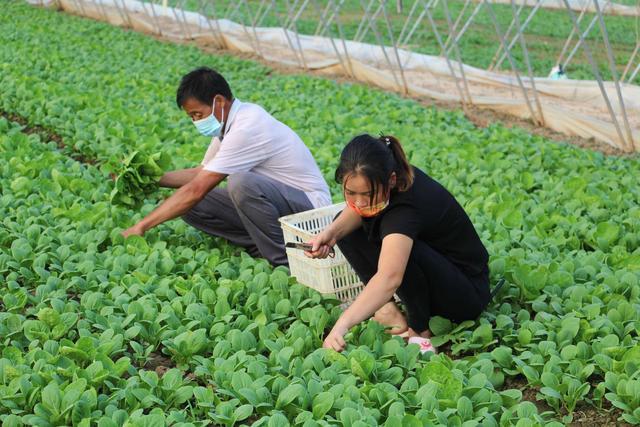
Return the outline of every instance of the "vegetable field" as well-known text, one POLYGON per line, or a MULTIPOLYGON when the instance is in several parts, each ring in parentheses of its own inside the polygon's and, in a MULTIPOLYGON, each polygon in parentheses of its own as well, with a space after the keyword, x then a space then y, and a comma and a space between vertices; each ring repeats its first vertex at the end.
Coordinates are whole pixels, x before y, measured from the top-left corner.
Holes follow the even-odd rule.
POLYGON ((4 2, 0 16, 0 346, 0 423, 4 426, 202 426, 206 425, 505 426, 640 424, 640 190, 636 182, 640 164, 636 157, 611 157, 554 142, 497 124, 478 129, 459 112, 444 112, 370 88, 300 75, 281 75, 257 63, 228 56, 207 55, 193 47, 164 43, 143 35, 9 0, 4 2), (420 355, 418 347, 389 336, 374 321, 354 328, 347 336, 348 350, 340 354, 321 348, 323 334, 340 314, 338 303, 296 283, 285 268, 274 268, 219 239, 212 239, 176 219, 139 237, 122 238, 120 232, 155 206, 168 193, 141 186, 138 199, 115 204, 113 172, 142 165, 174 168, 189 167, 200 161, 209 141, 198 135, 188 117, 175 106, 175 89, 182 74, 199 65, 212 66, 226 75, 238 99, 258 103, 298 132, 315 156, 337 202, 342 196, 332 177, 341 148, 354 135, 364 132, 396 134, 407 148, 412 162, 445 184, 467 210, 491 256, 492 284, 503 276, 507 283, 479 320, 455 324, 437 317, 430 323, 440 355, 420 355))

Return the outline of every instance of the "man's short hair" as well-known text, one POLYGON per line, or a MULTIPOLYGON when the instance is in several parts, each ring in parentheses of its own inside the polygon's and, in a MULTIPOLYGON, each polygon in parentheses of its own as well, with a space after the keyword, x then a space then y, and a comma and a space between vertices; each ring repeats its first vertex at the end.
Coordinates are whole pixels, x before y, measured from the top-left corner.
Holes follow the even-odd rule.
POLYGON ((176 100, 178 107, 181 108, 186 100, 190 98, 194 98, 204 104, 211 105, 215 96, 220 95, 224 96, 227 100, 232 100, 232 93, 228 83, 223 76, 216 71, 208 67, 199 67, 182 77, 180 84, 177 91, 176 100))

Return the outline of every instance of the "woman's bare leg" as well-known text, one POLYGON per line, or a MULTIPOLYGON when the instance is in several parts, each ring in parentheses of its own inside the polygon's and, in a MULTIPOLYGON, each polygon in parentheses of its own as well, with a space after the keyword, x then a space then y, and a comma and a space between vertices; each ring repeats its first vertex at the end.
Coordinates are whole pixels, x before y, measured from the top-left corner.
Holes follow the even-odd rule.
POLYGON ((390 301, 378 310, 375 313, 373 319, 384 326, 391 328, 389 332, 394 335, 402 334, 407 331, 408 325, 405 317, 394 302, 390 301))

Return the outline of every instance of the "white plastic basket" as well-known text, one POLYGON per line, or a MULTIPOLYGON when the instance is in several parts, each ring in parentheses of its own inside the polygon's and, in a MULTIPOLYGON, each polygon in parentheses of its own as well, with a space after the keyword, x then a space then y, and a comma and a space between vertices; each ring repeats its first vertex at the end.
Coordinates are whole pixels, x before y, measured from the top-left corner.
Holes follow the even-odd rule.
MULTIPOLYGON (((325 295, 331 295, 347 304, 353 301, 364 287, 364 285, 337 246, 335 246, 335 258, 313 259, 306 257, 300 249, 286 248, 291 273, 300 283, 310 287, 325 295)), ((286 216, 279 219, 283 232, 284 242, 308 242, 313 235, 317 234, 329 225, 337 214, 345 207, 345 202, 286 216)))

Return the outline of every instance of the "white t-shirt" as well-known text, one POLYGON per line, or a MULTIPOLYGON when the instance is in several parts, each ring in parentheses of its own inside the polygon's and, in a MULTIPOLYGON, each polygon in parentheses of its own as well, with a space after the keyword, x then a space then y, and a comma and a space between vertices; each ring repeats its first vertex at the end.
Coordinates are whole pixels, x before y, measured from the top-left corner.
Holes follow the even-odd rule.
POLYGON ((259 106, 251 103, 243 103, 235 99, 230 110, 223 140, 214 137, 206 152, 202 164, 205 170, 230 175, 235 173, 251 171, 265 176, 305 192, 310 201, 315 208, 329 205, 331 201, 329 189, 310 151, 296 133, 287 126, 276 119, 259 106))

